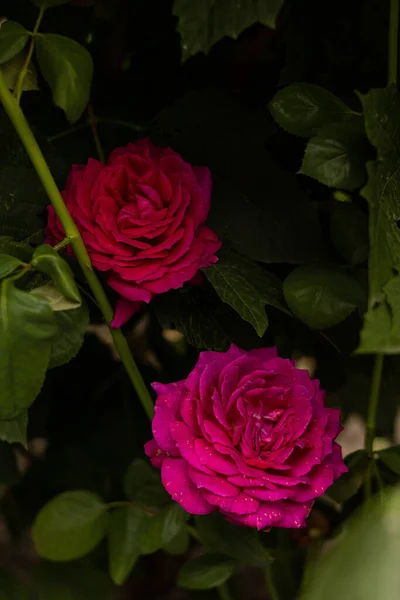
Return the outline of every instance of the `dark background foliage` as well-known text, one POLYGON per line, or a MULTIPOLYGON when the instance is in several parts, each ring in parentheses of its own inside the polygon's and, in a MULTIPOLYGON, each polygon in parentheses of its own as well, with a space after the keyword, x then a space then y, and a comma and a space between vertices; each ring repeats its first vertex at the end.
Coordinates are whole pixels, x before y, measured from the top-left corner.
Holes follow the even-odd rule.
MULTIPOLYGON (((334 243, 331 227, 332 212, 337 206, 331 189, 310 178, 296 174, 300 167, 306 142, 279 129, 266 108, 279 86, 305 81, 326 87, 357 111, 360 107, 354 91, 386 86, 386 62, 388 2, 381 0, 326 1, 308 0, 287 0, 274 30, 255 24, 236 40, 224 39, 207 55, 199 54, 182 63, 177 20, 172 14, 172 2, 163 0, 122 0, 76 1, 46 11, 41 30, 72 37, 88 48, 94 59, 95 71, 89 111, 71 132, 62 111, 53 106, 49 89, 39 74, 40 93, 26 92, 21 104, 41 143, 61 187, 71 163, 80 163, 97 154, 91 125, 80 127, 90 115, 106 152, 148 134, 157 143, 170 145, 192 163, 208 165, 213 173, 214 189, 210 222, 227 245, 257 261, 268 264, 268 269, 282 280, 296 265, 324 258, 343 266, 346 262, 334 243), (132 129, 115 121, 131 123, 132 129)), ((65 490, 83 488, 97 492, 110 502, 120 496, 122 475, 134 457, 143 456, 142 445, 150 436, 150 427, 121 366, 95 335, 87 335, 78 358, 49 372, 43 390, 30 409, 28 438, 46 438, 49 446, 44 458, 24 457, 31 465, 25 476, 3 497, 3 512, 13 532, 20 532, 49 498, 65 490)), ((328 393, 330 404, 340 406, 344 416, 356 412, 365 416, 372 361, 368 356, 351 357, 357 346, 361 319, 356 311, 322 335, 272 306, 268 308, 269 326, 262 340, 228 305, 222 303, 205 278, 199 286, 189 286, 159 298, 126 326, 126 332, 147 384, 184 378, 197 358, 197 348, 225 349, 232 341, 244 348, 277 344, 283 356, 309 355, 316 358, 317 374, 328 393), (162 333, 162 327, 180 329, 190 343, 171 344, 162 333)), ((31 198, 36 221, 30 219, 25 232, 22 213, 20 239, 33 235, 38 244, 47 202, 7 121, 1 114, 0 182, 3 194, 8 181, 29 204, 31 198)), ((185 598, 187 593, 176 589, 173 581, 183 559, 158 552, 137 564, 134 576, 120 593, 120 598, 185 598)), ((396 356, 386 361, 383 398, 378 418, 378 434, 391 437, 397 403, 396 373, 400 364, 396 356)), ((28 0, 1 0, 0 13, 32 30, 38 11, 28 0)), ((290 547, 294 583, 302 565, 303 543, 307 544, 307 532, 297 538, 289 532, 273 532, 267 543, 290 547)), ((8 544, 0 552, 0 561, 19 571, 31 557, 22 543, 11 552, 8 544)), ((238 576, 237 586, 246 599, 262 597, 255 574, 250 569, 238 576)), ((324 505, 315 511, 313 522, 330 531, 340 518, 324 505)), ((276 573, 283 598, 293 598, 294 590, 285 589, 287 563, 277 562, 276 573)), ((103 569, 106 551, 101 546, 89 562, 103 569)), ((1 235, 16 235, 7 228, 7 215, 0 214, 1 235)), ((366 203, 354 192, 353 204, 366 215, 366 203)), ((355 276, 364 281, 366 262, 355 267, 355 276)), ((90 306, 92 323, 102 322, 94 307, 90 306)))

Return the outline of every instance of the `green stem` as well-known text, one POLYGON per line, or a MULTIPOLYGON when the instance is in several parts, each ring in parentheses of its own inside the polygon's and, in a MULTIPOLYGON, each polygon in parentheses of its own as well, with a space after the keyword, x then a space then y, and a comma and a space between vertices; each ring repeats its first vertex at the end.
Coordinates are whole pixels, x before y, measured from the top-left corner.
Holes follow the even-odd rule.
POLYGON ((66 130, 54 135, 47 138, 47 142, 52 142, 67 136, 74 133, 82 130, 87 128, 90 124, 88 122, 84 122, 77 125, 73 127, 71 127, 66 130))
POLYGON ((34 49, 35 43, 35 38, 37 34, 46 8, 42 6, 39 13, 32 35, 26 59, 18 76, 18 77, 14 93, 14 95, 19 105, 22 93, 24 81, 26 76, 28 72, 34 49))
POLYGON ((373 370, 367 417, 365 443, 365 447, 370 463, 367 471, 365 485, 365 496, 367 501, 370 498, 372 490, 373 461, 374 459, 373 449, 376 427, 376 417, 380 391, 383 368, 384 354, 377 354, 376 356, 373 370))
POLYGON ((88 108, 88 122, 90 126, 95 144, 98 157, 100 162, 105 163, 105 154, 99 137, 97 128, 98 120, 94 113, 93 109, 90 105, 88 108))
POLYGON ((229 589, 227 584, 223 584, 217 587, 217 592, 220 599, 221 600, 233 600, 229 589))
POLYGON ((397 85, 398 61, 398 37, 399 15, 399 0, 390 0, 389 32, 388 41, 388 83, 391 84, 397 85))
POLYGON ((269 565, 264 569, 265 575, 265 579, 267 590, 268 590, 269 600, 280 600, 278 592, 273 579, 273 574, 272 569, 270 565, 269 565))
POLYGON ((191 526, 192 525, 187 525, 186 528, 187 533, 196 540, 196 541, 201 542, 201 538, 198 532, 195 527, 191 526))
POLYGON ((112 328, 111 323, 113 319, 113 311, 106 294, 92 266, 91 261, 79 232, 62 198, 46 162, 21 109, 16 99, 10 93, 0 71, 0 99, 24 146, 64 229, 66 236, 71 239, 71 246, 106 322, 109 326, 116 349, 123 363, 145 411, 149 418, 152 419, 154 412, 153 402, 130 351, 129 346, 121 330, 112 328))
POLYGON ((118 126, 131 129, 135 131, 140 132, 145 130, 145 127, 131 123, 119 120, 109 119, 105 118, 97 117, 97 122, 112 125, 118 126))

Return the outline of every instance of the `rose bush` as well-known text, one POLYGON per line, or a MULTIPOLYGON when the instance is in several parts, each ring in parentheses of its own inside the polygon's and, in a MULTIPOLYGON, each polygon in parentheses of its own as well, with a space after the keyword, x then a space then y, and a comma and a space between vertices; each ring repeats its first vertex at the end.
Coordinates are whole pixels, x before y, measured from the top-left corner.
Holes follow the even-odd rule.
POLYGON ((163 484, 174 500, 192 514, 206 514, 218 509, 233 522, 261 529, 271 527, 302 527, 314 501, 347 469, 342 460, 341 448, 334 440, 340 431, 339 410, 324 408, 324 392, 320 390, 319 381, 311 379, 307 371, 297 369, 292 361, 278 357, 275 347, 245 351, 232 346, 226 353, 202 352, 196 365, 186 380, 164 385, 159 383, 152 385, 158 394, 152 427, 154 439, 146 444, 145 450, 153 465, 160 468, 163 484))
MULTIPOLYGON (((210 208, 211 176, 207 167, 193 167, 171 148, 158 148, 145 138, 125 147, 114 149, 106 164, 90 158, 87 165, 73 165, 62 196, 81 234, 94 266, 107 274, 107 283, 119 294, 113 325, 119 327, 130 318, 142 302, 149 302, 154 295, 178 288, 194 277, 200 268, 207 267, 217 260, 215 253, 221 246, 216 234, 204 225, 210 208)), ((65 234, 52 206, 50 206, 47 230, 47 243, 56 244, 64 238, 65 234)))

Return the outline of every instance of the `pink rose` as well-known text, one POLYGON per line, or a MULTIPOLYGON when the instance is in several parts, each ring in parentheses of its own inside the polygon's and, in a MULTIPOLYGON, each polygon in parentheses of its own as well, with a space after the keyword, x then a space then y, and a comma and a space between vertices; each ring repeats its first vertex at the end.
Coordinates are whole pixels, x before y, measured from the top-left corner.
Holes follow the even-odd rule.
MULTIPOLYGON (((119 294, 113 326, 118 327, 128 320, 142 302, 149 302, 154 295, 179 288, 197 274, 198 270, 217 261, 215 254, 221 245, 215 233, 204 225, 210 208, 211 180, 210 171, 205 167, 193 167, 171 148, 157 148, 147 138, 113 151, 106 164, 90 158, 87 165, 73 165, 62 196, 79 230, 95 268, 106 273, 107 283, 119 294)), ((56 244, 64 238, 65 234, 53 208, 49 206, 46 243, 56 244)))
POLYGON ((334 440, 340 430, 339 410, 324 408, 324 392, 320 390, 319 382, 311 379, 307 371, 296 369, 292 361, 277 357, 276 348, 257 349, 246 352, 232 345, 227 352, 202 352, 195 367, 186 380, 165 385, 154 383, 157 399, 152 427, 154 438, 144 446, 153 466, 160 468, 163 485, 175 501, 192 514, 206 514, 218 509, 233 523, 264 529, 272 526, 294 528, 303 527, 315 499, 326 491, 336 478, 347 470, 343 462, 340 447, 334 440))

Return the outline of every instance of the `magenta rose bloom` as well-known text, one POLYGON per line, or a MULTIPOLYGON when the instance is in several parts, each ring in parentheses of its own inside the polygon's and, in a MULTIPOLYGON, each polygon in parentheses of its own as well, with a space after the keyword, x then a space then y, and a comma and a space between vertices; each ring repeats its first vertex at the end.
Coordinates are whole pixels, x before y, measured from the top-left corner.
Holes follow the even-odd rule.
POLYGON ((333 441, 340 431, 339 410, 324 408, 324 392, 320 390, 319 381, 311 379, 307 371, 296 369, 293 361, 277 357, 275 347, 246 351, 233 346, 226 352, 202 352, 195 367, 186 380, 165 385, 154 383, 157 399, 152 427, 154 438, 144 446, 153 466, 160 468, 163 485, 175 501, 191 514, 206 514, 218 509, 232 522, 262 529, 273 527, 302 528, 314 502, 347 469, 343 463, 340 446, 333 441))
MULTIPOLYGON (((87 165, 73 165, 62 196, 79 230, 95 268, 105 272, 108 284, 119 294, 113 325, 119 327, 130 318, 142 302, 149 302, 154 295, 182 287, 184 283, 191 280, 201 268, 206 267, 217 261, 215 254, 221 245, 215 233, 204 225, 210 208, 211 176, 208 168, 191 166, 171 148, 158 148, 146 138, 113 151, 106 164, 90 158, 87 165)), ((65 234, 52 206, 50 206, 46 237, 46 242, 54 245, 64 239, 65 234)))

